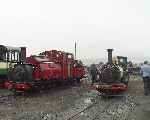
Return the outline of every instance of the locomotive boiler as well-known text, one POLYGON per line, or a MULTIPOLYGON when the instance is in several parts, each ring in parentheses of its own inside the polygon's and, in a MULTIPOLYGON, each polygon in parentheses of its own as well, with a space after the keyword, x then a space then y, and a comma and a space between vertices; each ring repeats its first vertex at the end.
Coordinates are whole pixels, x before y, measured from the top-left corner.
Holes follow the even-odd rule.
POLYGON ((99 83, 96 87, 97 90, 103 95, 115 95, 123 92, 127 89, 127 85, 129 80, 128 73, 126 67, 127 59, 126 57, 118 56, 114 59, 112 57, 112 53, 113 49, 107 49, 108 53, 108 61, 107 63, 100 66, 98 66, 99 76, 99 83))

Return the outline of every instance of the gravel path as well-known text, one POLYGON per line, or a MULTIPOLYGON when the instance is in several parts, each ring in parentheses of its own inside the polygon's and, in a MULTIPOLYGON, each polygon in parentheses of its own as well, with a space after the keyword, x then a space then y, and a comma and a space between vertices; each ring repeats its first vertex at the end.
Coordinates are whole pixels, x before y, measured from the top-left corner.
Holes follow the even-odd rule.
POLYGON ((40 93, 37 93, 31 94, 27 96, 19 96, 12 98, 9 100, 4 100, 5 102, 0 103, 0 120, 142 120, 147 120, 150 116, 150 100, 149 102, 150 97, 146 96, 143 95, 143 84, 141 78, 136 76, 132 76, 129 85, 128 90, 122 97, 104 98, 98 95, 97 91, 91 90, 87 86, 88 82, 86 82, 81 85, 70 87, 60 87, 53 89, 48 90, 40 93))

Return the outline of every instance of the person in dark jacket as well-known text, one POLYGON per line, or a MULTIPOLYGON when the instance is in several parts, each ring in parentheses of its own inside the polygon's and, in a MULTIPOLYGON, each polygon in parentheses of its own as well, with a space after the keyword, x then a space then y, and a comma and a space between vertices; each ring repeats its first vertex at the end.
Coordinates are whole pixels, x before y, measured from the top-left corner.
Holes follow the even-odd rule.
POLYGON ((98 72, 95 64, 92 64, 90 67, 90 71, 92 83, 92 85, 96 82, 97 76, 97 74, 98 72))
POLYGON ((144 89, 145 95, 149 95, 150 93, 150 64, 149 66, 147 61, 145 61, 143 66, 141 66, 141 71, 140 72, 143 78, 144 85, 144 89))

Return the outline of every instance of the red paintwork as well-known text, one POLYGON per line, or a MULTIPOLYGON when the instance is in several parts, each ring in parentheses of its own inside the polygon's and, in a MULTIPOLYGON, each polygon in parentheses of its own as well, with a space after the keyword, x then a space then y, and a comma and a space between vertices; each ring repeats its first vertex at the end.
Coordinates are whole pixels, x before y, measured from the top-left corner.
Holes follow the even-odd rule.
MULTIPOLYGON (((43 62, 45 61, 41 62, 43 61, 38 61, 35 59, 39 57, 37 55, 36 58, 33 56, 31 56, 27 58, 26 62, 33 65, 34 67, 35 65, 35 71, 34 69, 33 76, 34 80, 50 80, 59 79, 60 81, 61 77, 61 73, 62 69, 60 65, 50 61, 43 62)), ((44 58, 45 60, 45 57, 44 58)))
POLYGON ((85 72, 84 67, 74 67, 73 74, 74 72, 74 77, 77 78, 83 78, 85 74, 85 72))
POLYGON ((15 83, 8 81, 4 83, 5 89, 10 89, 8 90, 15 89, 18 91, 25 91, 30 89, 31 87, 32 86, 28 83, 15 83))
POLYGON ((59 79, 60 81, 61 77, 61 73, 62 69, 60 65, 58 64, 53 63, 45 64, 41 63, 40 65, 42 77, 47 80, 59 79))
POLYGON ((4 83, 0 84, 0 88, 4 88, 4 84, 2 84, 4 83))
POLYGON ((123 92, 127 90, 127 85, 123 84, 115 83, 117 84, 113 83, 115 84, 107 85, 102 84, 104 85, 96 85, 96 90, 100 92, 101 93, 114 93, 115 94, 123 92))
POLYGON ((27 83, 16 83, 14 86, 15 89, 21 91, 25 91, 30 89, 31 87, 31 85, 27 83))
POLYGON ((9 81, 6 81, 4 84, 4 88, 8 89, 12 89, 13 87, 13 83, 9 81))
POLYGON ((66 80, 70 78, 76 79, 77 78, 83 78, 83 77, 85 74, 84 67, 82 66, 79 67, 75 64, 77 64, 77 60, 74 60, 73 54, 69 53, 67 53, 60 51, 54 50, 50 50, 52 51, 46 51, 42 53, 44 55, 48 57, 50 61, 52 61, 61 65, 62 67, 62 76, 63 80, 66 80), (70 75, 67 74, 71 73, 70 74, 70 75))
POLYGON ((34 69, 33 76, 34 80, 38 81, 41 80, 42 76, 42 74, 39 67, 37 67, 34 69))

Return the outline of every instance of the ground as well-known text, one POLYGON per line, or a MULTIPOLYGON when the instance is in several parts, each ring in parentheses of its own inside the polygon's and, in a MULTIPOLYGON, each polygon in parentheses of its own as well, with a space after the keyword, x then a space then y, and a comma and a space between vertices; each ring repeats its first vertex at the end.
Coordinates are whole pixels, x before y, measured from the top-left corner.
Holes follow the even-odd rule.
MULTIPOLYGON (((86 78, 81 85, 71 86, 72 87, 64 86, 55 88, 45 91, 41 91, 40 93, 36 93, 23 96, 9 96, 0 98, 0 119, 3 120, 148 120, 150 116, 150 96, 145 96, 143 89, 143 83, 141 78, 137 76, 131 76, 127 92, 122 96, 115 97, 111 98, 104 98, 100 96, 97 91, 93 90, 88 83, 86 78)), ((0 95, 4 94, 12 94, 8 91, 0 90, 0 95)))

